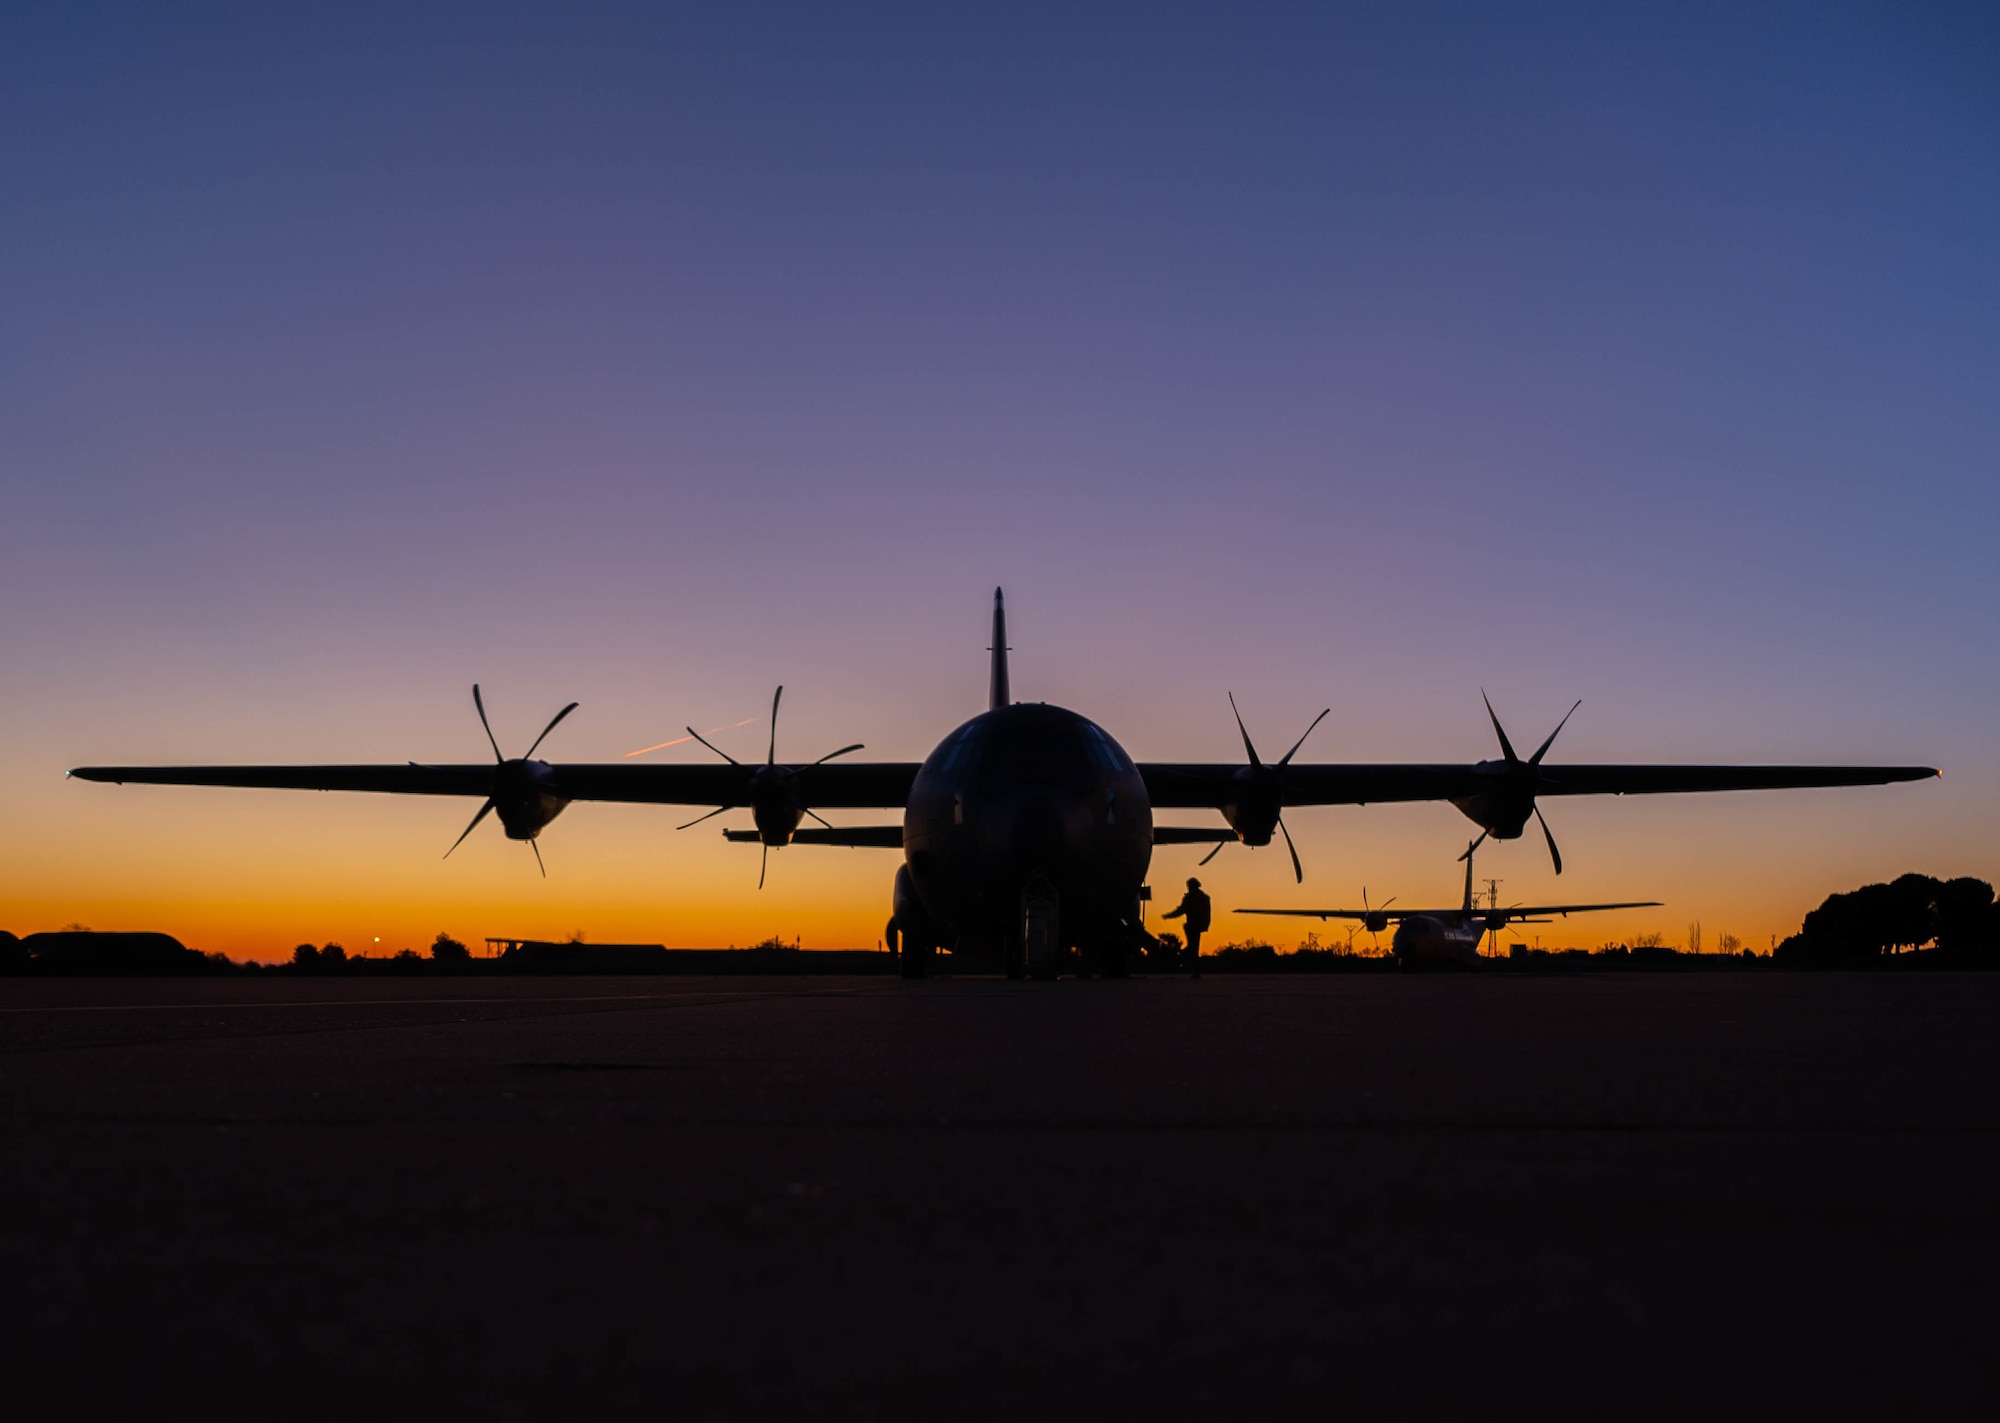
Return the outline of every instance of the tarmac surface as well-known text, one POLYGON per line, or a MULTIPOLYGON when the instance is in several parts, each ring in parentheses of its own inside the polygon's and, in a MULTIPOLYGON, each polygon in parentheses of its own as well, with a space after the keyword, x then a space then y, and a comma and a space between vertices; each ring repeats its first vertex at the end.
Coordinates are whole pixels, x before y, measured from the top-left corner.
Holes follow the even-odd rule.
POLYGON ((1230 976, 1042 984, 968 979, 0 980, 0 1252, 4 1395, 15 1418, 110 1406, 151 1416, 837 1418, 1430 1416, 1534 1408, 1567 1416, 1994 1416, 2000 1141, 1995 1067, 2000 975, 1230 976))

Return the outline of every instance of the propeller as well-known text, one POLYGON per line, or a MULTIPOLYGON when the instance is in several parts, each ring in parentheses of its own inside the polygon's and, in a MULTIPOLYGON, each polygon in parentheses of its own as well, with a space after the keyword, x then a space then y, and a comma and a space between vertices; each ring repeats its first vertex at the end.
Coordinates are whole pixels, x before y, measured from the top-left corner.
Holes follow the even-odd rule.
MULTIPOLYGON (((784 688, 781 684, 774 693, 766 763, 753 769, 749 781, 750 801, 762 840, 763 852, 760 867, 759 889, 763 888, 768 868, 768 852, 773 843, 786 844, 800 817, 808 816, 830 829, 830 823, 802 803, 797 794, 797 768, 775 762, 776 726, 784 688)), ((732 765, 743 765, 689 726, 687 734, 732 765)), ((857 742, 837 749, 806 765, 818 766, 865 747, 857 742)), ((725 804, 676 828, 687 829, 737 806, 725 804)))
MULTIPOLYGON (((502 794, 510 792, 517 794, 527 790, 527 766, 535 752, 547 737, 580 704, 573 701, 560 710, 543 729, 523 756, 511 761, 504 755, 492 730, 479 685, 473 684, 473 698, 480 721, 497 761, 494 782, 488 797, 443 857, 448 859, 488 814, 499 808, 502 794)), ((524 838, 533 852, 542 875, 546 879, 546 868, 532 834, 516 838, 524 838)), ((503 825, 507 818, 503 813, 503 825)))
POLYGON ((1371 935, 1371 940, 1375 949, 1379 954, 1379 933, 1381 928, 1386 927, 1387 921, 1382 912, 1395 902, 1397 896, 1393 896, 1381 906, 1372 906, 1369 900, 1367 888, 1363 885, 1362 894, 1364 906, 1364 916, 1363 925, 1371 935))
MULTIPOLYGON (((1232 826, 1248 844, 1268 843, 1270 830, 1263 827, 1264 817, 1269 815, 1269 826, 1284 836, 1297 882, 1303 883, 1302 863, 1282 816, 1286 769, 1311 733, 1330 712, 1330 708, 1321 710, 1282 758, 1268 765, 1260 758, 1231 692, 1228 696, 1249 765, 1237 774, 1243 789, 1232 808, 1238 813, 1229 816, 1232 826), (1238 822, 1244 820, 1251 822, 1249 832, 1238 822)), ((1206 865, 1227 842, 1219 842, 1199 864, 1206 865)))
MULTIPOLYGON (((1527 782, 1531 814, 1542 830, 1555 873, 1561 875, 1564 863, 1551 829, 1534 797, 1536 790, 1556 782, 1540 773, 1541 763, 1558 735, 1582 703, 1579 698, 1531 756, 1524 761, 1519 757, 1492 707, 1490 700, 1482 689, 1482 698, 1499 742, 1508 771, 1516 778, 1527 782)), ((1472 847, 1476 849, 1490 832, 1490 827, 1482 827, 1482 834, 1472 847)))

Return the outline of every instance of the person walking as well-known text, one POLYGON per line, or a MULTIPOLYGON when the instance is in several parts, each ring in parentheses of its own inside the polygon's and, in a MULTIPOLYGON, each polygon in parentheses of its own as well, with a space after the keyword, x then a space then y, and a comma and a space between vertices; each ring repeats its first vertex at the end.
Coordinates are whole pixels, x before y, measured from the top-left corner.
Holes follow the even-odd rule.
POLYGON ((1211 912, 1210 898, 1201 890, 1199 878, 1191 877, 1187 880, 1187 890, 1178 906, 1162 917, 1184 919, 1191 978, 1200 978, 1200 946, 1202 935, 1209 929, 1211 912))

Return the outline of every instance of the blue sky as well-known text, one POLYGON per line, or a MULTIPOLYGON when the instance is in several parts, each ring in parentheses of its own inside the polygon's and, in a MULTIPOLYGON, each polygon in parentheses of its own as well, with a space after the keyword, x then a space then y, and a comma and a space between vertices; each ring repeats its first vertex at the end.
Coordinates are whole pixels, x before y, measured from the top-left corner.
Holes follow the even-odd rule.
MULTIPOLYGON (((703 12, 597 7, 353 7, 307 16, 251 7, 62 7, 0 20, 0 680, 18 890, 0 895, 18 930, 103 905, 199 936, 215 905, 269 896, 228 945, 328 918, 506 912, 563 927, 617 901, 604 934, 796 916, 858 941, 879 916, 889 869, 841 858, 779 896, 702 899, 737 860, 588 807, 551 830, 610 878, 518 887, 509 845, 468 868, 412 858, 457 809, 118 791, 62 785, 61 766, 99 760, 396 759, 475 752, 466 685, 476 677, 528 727, 573 696, 586 702, 551 753, 592 758, 757 713, 788 683, 787 736, 916 757, 978 701, 985 592, 1004 581, 1017 607, 1017 690, 1091 712, 1142 757, 1232 756, 1227 687, 1274 744, 1332 703, 1310 749, 1331 760, 1488 755, 1481 685, 1523 741, 1585 697, 1556 754, 1603 759, 1917 760, 1947 768, 1938 787, 1560 809, 1570 876, 1775 929, 1859 875, 2000 871, 1992 637, 2000 412, 2000 22, 1977 6, 745 7, 703 12), (333 837, 344 859, 340 897, 288 876, 333 837), (200 830, 163 861, 153 812, 200 830), (659 873, 629 889, 634 835, 659 873)), ((1320 888, 1445 879, 1465 822, 1437 809, 1305 818, 1320 888)), ((1549 871, 1530 844, 1496 851, 1496 869, 1539 895, 1549 871)), ((1270 857, 1245 857, 1226 893, 1276 887, 1270 857)))

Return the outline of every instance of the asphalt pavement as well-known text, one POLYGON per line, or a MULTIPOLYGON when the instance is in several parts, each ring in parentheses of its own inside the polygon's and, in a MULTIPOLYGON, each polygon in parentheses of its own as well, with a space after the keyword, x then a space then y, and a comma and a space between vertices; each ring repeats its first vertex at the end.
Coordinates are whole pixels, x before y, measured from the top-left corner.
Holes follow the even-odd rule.
POLYGON ((1565 1416, 1992 1416, 1996 1391, 1999 975, 1215 976, 1046 983, 858 978, 0 980, 0 1377, 17 1418, 116 1408, 155 1417, 1150 1418, 1437 1416, 1532 1409, 1565 1416))

